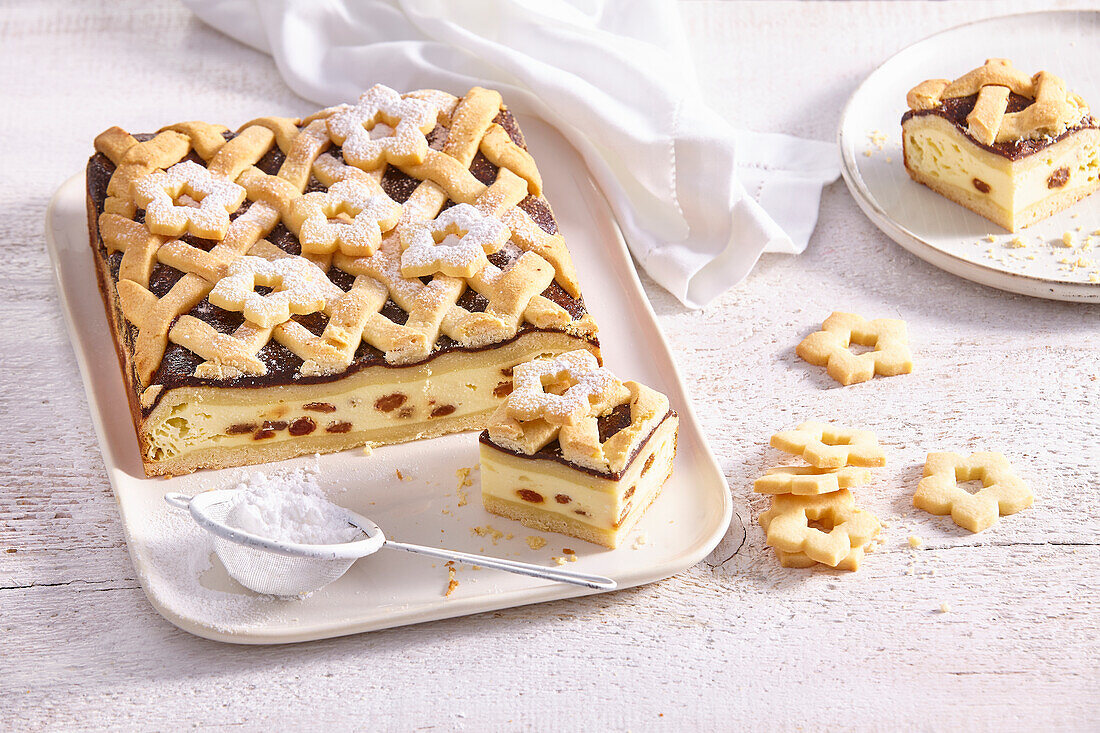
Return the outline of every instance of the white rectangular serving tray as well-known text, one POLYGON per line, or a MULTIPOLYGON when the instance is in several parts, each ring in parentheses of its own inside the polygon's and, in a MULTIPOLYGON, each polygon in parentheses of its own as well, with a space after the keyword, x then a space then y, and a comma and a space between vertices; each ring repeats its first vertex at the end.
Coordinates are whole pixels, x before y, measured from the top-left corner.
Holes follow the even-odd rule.
MULTIPOLYGON (((609 208, 574 150, 555 130, 537 120, 524 119, 524 132, 541 170, 560 227, 576 262, 587 307, 597 320, 605 362, 623 378, 641 381, 666 393, 680 416, 679 449, 672 478, 625 544, 614 552, 576 539, 529 530, 517 522, 488 514, 481 506, 476 432, 376 449, 369 456, 361 449, 264 465, 264 472, 315 464, 334 500, 375 520, 392 539, 505 556, 549 565, 569 547, 579 558, 569 568, 610 576, 622 589, 666 578, 700 561, 720 541, 732 516, 728 486, 700 431, 685 390, 609 208), (472 485, 460 491, 457 470, 472 467, 472 485), (545 537, 547 545, 535 551, 525 541, 531 534, 545 537), (489 525, 505 536, 481 536, 472 529, 489 525)), ((96 283, 86 225, 84 175, 76 175, 58 189, 47 212, 46 234, 67 324, 78 361, 105 464, 120 509, 130 554, 142 587, 153 606, 171 623, 198 636, 229 642, 256 644, 306 641, 588 594, 591 590, 463 565, 457 568, 458 587, 447 597, 448 569, 431 558, 384 551, 361 560, 341 579, 303 599, 278 599, 254 595, 231 580, 213 554, 207 537, 184 515, 163 503, 165 492, 194 492, 233 485, 248 469, 205 471, 182 477, 147 479, 143 473, 122 381, 96 283)))

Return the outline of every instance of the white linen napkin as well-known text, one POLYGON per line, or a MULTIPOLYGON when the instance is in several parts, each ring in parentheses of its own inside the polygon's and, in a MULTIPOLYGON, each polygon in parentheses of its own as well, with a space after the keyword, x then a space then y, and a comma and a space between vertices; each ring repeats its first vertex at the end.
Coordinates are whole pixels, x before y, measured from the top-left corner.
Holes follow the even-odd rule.
POLYGON ((701 307, 745 277, 763 251, 803 252, 817 219, 821 187, 839 176, 837 147, 830 143, 736 130, 708 106, 699 88, 676 5, 667 0, 183 0, 203 21, 244 43, 272 55, 289 86, 300 95, 325 106, 357 99, 360 93, 379 81, 402 92, 432 86, 460 95, 476 84, 498 88, 513 111, 537 115, 556 127, 577 148, 612 207, 630 249, 649 275, 689 307, 701 307))

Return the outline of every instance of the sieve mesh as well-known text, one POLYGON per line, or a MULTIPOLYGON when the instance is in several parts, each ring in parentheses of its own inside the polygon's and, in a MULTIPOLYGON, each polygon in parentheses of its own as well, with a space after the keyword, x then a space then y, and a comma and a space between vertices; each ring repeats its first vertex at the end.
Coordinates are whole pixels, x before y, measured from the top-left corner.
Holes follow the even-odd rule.
MULTIPOLYGON (((242 585, 258 593, 282 596, 292 596, 308 593, 336 580, 348 570, 355 560, 343 558, 329 559, 284 555, 230 541, 212 533, 215 552, 230 576, 242 585)), ((223 525, 234 502, 226 500, 208 505, 204 511, 209 518, 223 525)))

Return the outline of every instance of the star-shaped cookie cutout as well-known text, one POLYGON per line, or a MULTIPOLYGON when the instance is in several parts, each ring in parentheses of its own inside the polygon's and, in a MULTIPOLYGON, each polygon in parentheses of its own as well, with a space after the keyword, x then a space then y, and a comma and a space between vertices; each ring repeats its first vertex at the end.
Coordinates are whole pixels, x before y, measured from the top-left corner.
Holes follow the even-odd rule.
POLYGON ((928 453, 923 476, 913 497, 914 506, 936 515, 950 515, 956 524, 972 532, 979 532, 993 525, 1000 515, 1010 515, 1029 507, 1033 501, 1033 494, 1024 481, 1018 477, 1003 454, 994 452, 977 452, 967 457, 951 452, 928 453), (972 494, 960 487, 957 482, 981 480, 983 488, 972 494))
POLYGON ((344 294, 316 264, 302 258, 291 257, 269 260, 254 256, 244 256, 230 265, 228 275, 220 280, 208 295, 209 303, 224 309, 241 312, 248 321, 265 328, 272 327, 290 320, 291 315, 303 315, 323 311, 329 301, 344 294), (257 286, 272 288, 272 292, 265 295, 255 291, 257 286))
POLYGON ((856 508, 853 496, 846 488, 833 493, 814 496, 778 495, 773 498, 772 507, 759 516, 759 521, 767 536, 767 545, 785 553, 803 553, 806 558, 836 568, 846 561, 857 565, 862 549, 880 532, 881 524, 872 513, 856 508), (858 550, 857 556, 849 560, 854 550, 858 550), (811 526, 811 521, 821 527, 811 526))
POLYGON ((432 275, 438 273, 455 277, 470 277, 484 268, 489 263, 485 255, 498 251, 509 239, 511 232, 500 220, 468 204, 458 204, 440 213, 433 221, 410 223, 401 227, 400 236, 403 249, 401 260, 401 275, 407 278, 432 275))
POLYGON ((773 447, 801 457, 816 468, 838 468, 846 466, 876 467, 885 465, 885 455, 873 431, 850 429, 821 422, 807 421, 794 430, 782 431, 773 435, 770 442, 773 447))
POLYGON ((600 366, 592 353, 583 349, 565 353, 553 358, 542 358, 518 365, 513 370, 513 390, 506 403, 507 414, 516 421, 544 420, 552 426, 574 425, 587 416, 601 413, 608 406, 621 403, 629 398, 629 392, 620 380, 607 369, 600 366))
POLYGON ((349 177, 335 183, 325 192, 312 192, 293 200, 287 219, 287 226, 298 235, 303 253, 328 254, 337 250, 351 257, 370 256, 378 249, 382 236, 396 226, 402 214, 402 207, 383 192, 374 190, 366 181, 349 177))
MULTIPOLYGON (((821 564, 802 552, 786 552, 777 548, 773 549, 782 567, 791 568, 809 568, 821 564)), ((850 553, 834 567, 838 570, 854 571, 858 570, 865 554, 865 547, 852 548, 850 553)))
POLYGON ((766 475, 759 478, 754 482, 754 492, 764 494, 781 494, 814 495, 830 493, 846 488, 863 485, 869 482, 871 477, 870 471, 864 468, 852 467, 844 467, 836 469, 824 469, 811 466, 781 466, 766 470, 766 475))
POLYGON ((858 314, 834 312, 823 323, 822 330, 809 335, 796 348, 797 356, 816 366, 825 366, 829 375, 844 386, 870 380, 874 375, 889 376, 910 373, 913 368, 912 359, 908 344, 907 329, 904 321, 893 319, 877 319, 869 321, 858 314), (857 355, 849 349, 852 343, 873 349, 857 355))
POLYGON ((356 105, 340 107, 328 120, 327 127, 331 138, 342 147, 343 160, 367 171, 388 163, 394 165, 416 165, 424 162, 429 150, 426 135, 437 125, 439 108, 423 98, 403 97, 393 89, 378 84, 363 94, 356 105))
POLYGON ((237 210, 246 197, 246 190, 236 183, 214 175, 207 169, 192 161, 182 161, 163 171, 156 171, 132 182, 132 195, 137 204, 145 209, 145 225, 154 234, 175 237, 188 233, 197 237, 215 240, 223 239, 230 225, 230 214, 237 210))

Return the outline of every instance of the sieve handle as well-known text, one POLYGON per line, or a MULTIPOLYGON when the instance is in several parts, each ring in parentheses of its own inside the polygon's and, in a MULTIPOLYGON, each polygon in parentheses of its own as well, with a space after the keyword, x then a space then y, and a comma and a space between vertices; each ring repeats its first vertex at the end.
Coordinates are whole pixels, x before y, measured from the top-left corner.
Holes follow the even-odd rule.
POLYGON ((558 582, 562 582, 600 590, 611 590, 617 587, 616 581, 603 576, 574 572, 562 569, 492 557, 418 545, 395 542, 387 540, 383 546, 389 548, 455 561, 558 582))
POLYGON ((192 497, 179 493, 172 492, 164 495, 164 501, 173 507, 186 510, 189 509, 192 497))

